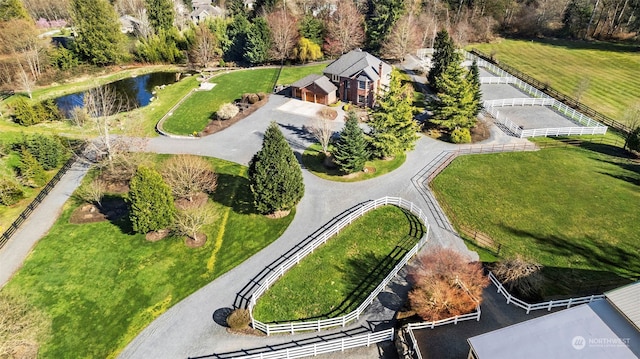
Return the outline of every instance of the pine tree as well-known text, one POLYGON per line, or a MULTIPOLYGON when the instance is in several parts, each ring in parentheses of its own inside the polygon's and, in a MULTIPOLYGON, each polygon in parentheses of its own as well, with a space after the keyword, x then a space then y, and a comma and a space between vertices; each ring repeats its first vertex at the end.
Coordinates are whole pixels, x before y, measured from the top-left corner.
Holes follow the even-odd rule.
POLYGON ((366 31, 367 47, 374 52, 378 51, 396 22, 402 15, 405 11, 405 2, 401 0, 368 0, 368 12, 366 18, 366 31))
POLYGON ((24 184, 31 187, 38 187, 42 186, 47 182, 47 178, 46 173, 42 166, 32 154, 24 147, 21 152, 21 160, 19 168, 20 175, 24 184))
POLYGON ((107 0, 71 0, 72 17, 74 24, 74 28, 77 34, 75 41, 76 49, 79 55, 88 61, 96 65, 107 65, 116 63, 123 55, 121 45, 124 39, 120 29, 120 23, 114 8, 107 0))
POLYGON ((173 221, 176 210, 171 192, 171 188, 164 182, 160 174, 153 169, 143 166, 139 166, 130 182, 130 189, 127 200, 131 207, 129 217, 132 224, 133 231, 137 233, 145 233, 166 228, 173 224, 173 221))
POLYGON ((476 60, 474 60, 467 74, 466 79, 472 86, 474 101, 476 108, 474 115, 476 116, 482 111, 483 107, 482 95, 480 79, 479 73, 479 69, 476 60))
POLYGON ((164 31, 169 31, 173 26, 174 18, 173 1, 169 0, 145 0, 146 7, 149 21, 151 25, 157 33, 164 31))
POLYGON ((304 186, 301 169, 289 145, 275 122, 272 122, 265 132, 262 148, 251 160, 248 173, 251 187, 254 197, 254 202, 257 212, 264 214, 270 214, 280 211, 288 211, 294 208, 301 199, 304 193, 304 186))
POLYGON ((336 163, 341 171, 347 174, 362 171, 369 156, 366 139, 362 130, 359 126, 356 114, 351 110, 347 115, 347 120, 333 151, 333 155, 336 163))
POLYGON ((431 104, 433 115, 430 121, 436 124, 451 130, 462 128, 470 128, 474 126, 476 122, 476 115, 477 107, 472 84, 467 80, 463 69, 459 61, 450 63, 435 83, 440 90, 437 94, 438 99, 431 104))
POLYGON ((380 158, 386 158, 413 149, 416 141, 418 137, 416 133, 419 129, 417 124, 413 119, 413 114, 415 109, 412 104, 413 102, 413 90, 409 84, 402 85, 399 74, 397 70, 393 70, 389 87, 387 91, 378 99, 376 106, 373 110, 369 124, 371 128, 370 136, 370 140, 373 150, 373 155, 380 158))
POLYGON ((244 58, 252 64, 258 64, 268 61, 268 53, 271 46, 271 38, 268 25, 264 17, 257 17, 254 21, 246 35, 246 42, 244 48, 244 58))
POLYGON ((450 63, 459 61, 459 54, 456 53, 454 44, 447 31, 443 29, 437 33, 434 44, 434 52, 431 63, 431 68, 428 75, 428 81, 431 86, 438 91, 437 84, 437 78, 443 73, 450 63))

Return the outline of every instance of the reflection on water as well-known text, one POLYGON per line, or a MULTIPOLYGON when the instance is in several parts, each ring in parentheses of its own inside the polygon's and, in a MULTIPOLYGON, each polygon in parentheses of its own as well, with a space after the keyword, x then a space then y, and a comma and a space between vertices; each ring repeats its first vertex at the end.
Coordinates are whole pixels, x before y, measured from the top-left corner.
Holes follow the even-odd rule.
MULTIPOLYGON (((181 73, 159 72, 121 80, 101 86, 113 91, 117 97, 116 100, 122 106, 118 106, 121 112, 125 112, 140 107, 148 105, 154 95, 153 92, 156 87, 173 83, 177 81, 180 77, 181 73)), ((53 100, 67 118, 74 107, 79 107, 83 108, 85 104, 84 99, 86 91, 63 96, 53 100)))

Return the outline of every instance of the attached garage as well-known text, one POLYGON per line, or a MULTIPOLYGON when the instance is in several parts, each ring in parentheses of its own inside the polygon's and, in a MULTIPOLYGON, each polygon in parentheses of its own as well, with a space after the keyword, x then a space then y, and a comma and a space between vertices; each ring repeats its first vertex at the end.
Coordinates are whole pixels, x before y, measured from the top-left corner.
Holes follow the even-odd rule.
POLYGON ((334 84, 330 82, 328 78, 322 75, 312 74, 298 81, 291 85, 291 93, 293 97, 304 101, 328 105, 336 102, 336 92, 337 88, 334 84))

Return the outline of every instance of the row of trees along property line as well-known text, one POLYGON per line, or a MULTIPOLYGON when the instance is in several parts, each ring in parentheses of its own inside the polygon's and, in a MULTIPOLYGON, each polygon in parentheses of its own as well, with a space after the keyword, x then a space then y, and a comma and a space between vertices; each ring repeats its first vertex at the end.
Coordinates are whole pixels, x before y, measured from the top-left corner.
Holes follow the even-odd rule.
POLYGON ((640 28, 640 2, 626 0, 598 1, 593 4, 585 0, 553 0, 529 3, 489 0, 480 2, 383 0, 353 1, 259 0, 250 8, 241 0, 219 1, 220 14, 196 22, 189 18, 195 2, 188 0, 5 0, 0 3, 0 56, 0 86, 27 92, 37 83, 50 83, 58 77, 66 77, 79 66, 104 66, 135 61, 147 63, 189 63, 195 66, 223 65, 230 62, 256 64, 287 61, 306 62, 327 56, 334 57, 360 47, 389 59, 402 59, 404 55, 422 47, 432 47, 438 30, 446 27, 458 45, 492 40, 497 32, 527 36, 551 35, 557 37, 610 39, 632 37, 640 28), (37 37, 41 32, 50 28, 64 29, 54 47, 49 39, 37 37), (135 25, 132 33, 123 34, 119 19, 120 15, 135 25))

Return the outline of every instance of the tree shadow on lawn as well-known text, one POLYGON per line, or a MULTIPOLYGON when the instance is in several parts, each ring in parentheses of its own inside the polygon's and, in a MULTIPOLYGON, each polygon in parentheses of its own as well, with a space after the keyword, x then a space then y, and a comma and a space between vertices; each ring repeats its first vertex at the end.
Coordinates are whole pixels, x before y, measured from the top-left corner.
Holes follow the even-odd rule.
POLYGON ((629 183, 640 187, 640 162, 634 162, 612 161, 604 159, 598 159, 598 161, 610 164, 617 166, 623 170, 631 172, 635 174, 635 176, 629 176, 622 174, 618 174, 606 172, 598 172, 600 173, 629 183))
POLYGON ((623 277, 615 273, 605 271, 573 268, 551 267, 544 266, 542 272, 545 279, 545 285, 544 300, 554 300, 558 299, 601 294, 605 292, 634 282, 632 279, 623 277))
MULTIPOLYGON (((564 268, 561 270, 553 270, 549 273, 560 274, 558 282, 567 281, 567 283, 576 282, 570 279, 572 275, 577 275, 578 271, 582 273, 579 277, 583 285, 569 289, 578 292, 583 291, 583 287, 588 286, 588 281, 593 279, 589 275, 599 278, 610 279, 614 285, 619 284, 622 277, 620 273, 630 278, 640 276, 640 254, 638 251, 634 252, 608 244, 603 245, 599 245, 591 238, 580 243, 576 243, 569 239, 554 235, 544 237, 533 233, 505 226, 505 228, 516 236, 533 238, 540 244, 539 249, 557 257, 564 257, 579 256, 587 263, 594 263, 606 270, 574 270, 573 274, 571 273, 572 269, 564 268)), ((599 279, 595 279, 599 287, 604 287, 605 283, 599 279)))
POLYGON ((249 179, 241 176, 222 173, 218 173, 218 185, 215 191, 211 196, 212 200, 224 206, 229 207, 235 212, 241 214, 256 214, 253 202, 252 192, 251 194, 249 179))

